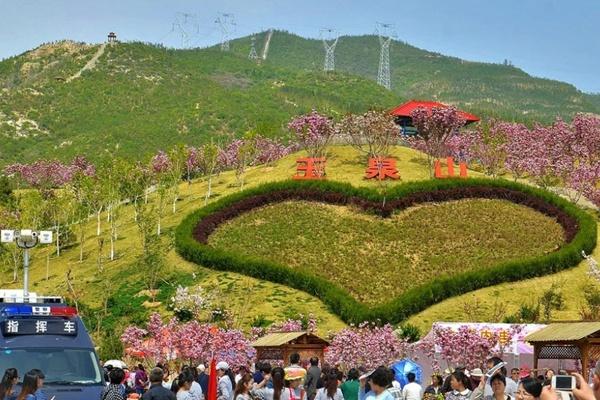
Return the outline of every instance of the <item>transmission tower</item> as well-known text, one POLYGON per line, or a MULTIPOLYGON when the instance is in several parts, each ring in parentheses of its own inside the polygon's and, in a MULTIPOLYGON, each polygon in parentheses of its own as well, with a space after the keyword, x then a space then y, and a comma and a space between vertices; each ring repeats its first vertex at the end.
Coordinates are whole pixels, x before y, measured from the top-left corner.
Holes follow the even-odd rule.
POLYGON ((379 39, 381 49, 380 52, 380 57, 377 81, 378 84, 388 89, 391 89, 390 70, 389 50, 392 38, 395 37, 394 28, 393 24, 377 23, 377 27, 376 31, 379 39))
POLYGON ((251 60, 257 60, 258 58, 255 44, 256 40, 255 36, 252 36, 251 41, 251 48, 248 57, 251 60))
POLYGON ((172 24, 172 28, 171 32, 176 32, 180 35, 181 39, 181 47, 184 48, 189 47, 191 41, 191 37, 199 34, 199 25, 197 16, 194 14, 179 12, 176 14, 174 22, 172 24))
POLYGON ((222 34, 221 47, 221 51, 229 51, 229 47, 231 35, 234 31, 235 27, 234 15, 227 13, 221 13, 214 22, 219 25, 222 34))
POLYGON ((335 50, 339 37, 338 33, 332 29, 320 29, 320 35, 324 45, 325 53, 324 71, 334 71, 335 67, 335 58, 334 56, 335 50))

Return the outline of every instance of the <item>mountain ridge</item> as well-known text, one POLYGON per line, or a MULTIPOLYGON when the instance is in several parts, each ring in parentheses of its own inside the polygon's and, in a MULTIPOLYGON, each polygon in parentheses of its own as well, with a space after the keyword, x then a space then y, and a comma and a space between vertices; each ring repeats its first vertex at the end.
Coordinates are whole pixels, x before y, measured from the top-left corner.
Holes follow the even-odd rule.
POLYGON ((231 52, 223 53, 216 46, 200 49, 172 49, 159 45, 137 42, 126 42, 108 46, 92 69, 82 71, 102 46, 68 41, 48 43, 0 62, 0 137, 4 138, 0 151, 0 166, 15 161, 25 162, 41 158, 69 159, 78 154, 85 154, 96 160, 108 152, 138 159, 178 143, 197 145, 212 140, 222 143, 240 136, 248 129, 255 129, 267 136, 285 139, 289 134, 285 126, 291 117, 315 108, 337 117, 348 112, 363 112, 371 108, 388 109, 409 99, 431 99, 455 105, 484 118, 489 117, 532 124, 536 122, 549 123, 558 116, 568 121, 576 112, 600 113, 600 95, 585 94, 569 84, 542 78, 536 78, 513 66, 465 61, 394 41, 390 50, 392 92, 375 83, 379 57, 379 41, 374 35, 340 37, 336 50, 336 72, 323 72, 324 49, 320 41, 276 30, 272 34, 267 60, 247 60, 252 36, 256 37, 257 53, 262 54, 267 31, 231 40, 231 52), (81 77, 67 82, 81 70, 81 77))

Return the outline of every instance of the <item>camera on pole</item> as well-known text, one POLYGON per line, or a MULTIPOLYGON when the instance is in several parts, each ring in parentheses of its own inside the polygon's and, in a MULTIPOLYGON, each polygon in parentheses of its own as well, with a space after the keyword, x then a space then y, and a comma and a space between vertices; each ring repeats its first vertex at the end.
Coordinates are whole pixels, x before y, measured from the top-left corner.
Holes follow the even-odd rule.
POLYGON ((29 250, 39 244, 51 244, 53 241, 53 231, 37 231, 29 229, 23 229, 19 230, 0 230, 0 243, 15 243, 20 248, 24 250, 23 255, 24 279, 23 297, 25 303, 29 300, 28 282, 29 250))

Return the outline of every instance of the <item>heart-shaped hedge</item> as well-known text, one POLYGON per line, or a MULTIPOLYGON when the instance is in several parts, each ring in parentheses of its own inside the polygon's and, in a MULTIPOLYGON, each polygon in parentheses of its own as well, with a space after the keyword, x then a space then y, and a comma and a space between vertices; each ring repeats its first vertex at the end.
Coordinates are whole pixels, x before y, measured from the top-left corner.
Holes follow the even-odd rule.
POLYGON ((185 259, 213 269, 232 271, 290 286, 317 296, 345 321, 356 323, 365 320, 379 320, 383 322, 398 322, 444 299, 487 286, 544 275, 574 266, 581 260, 581 250, 591 252, 596 244, 596 222, 589 214, 563 199, 546 191, 503 180, 474 179, 460 180, 451 179, 424 181, 399 185, 389 188, 386 195, 368 188, 356 188, 344 183, 321 181, 287 181, 268 184, 226 197, 187 216, 177 229, 176 244, 178 251, 185 259), (546 255, 505 262, 491 268, 462 272, 454 275, 435 278, 424 284, 410 289, 388 302, 374 307, 369 307, 359 302, 345 290, 318 276, 302 271, 292 269, 280 264, 245 255, 235 254, 207 245, 208 237, 220 224, 253 209, 269 204, 289 200, 307 200, 339 205, 350 205, 387 217, 395 210, 400 210, 422 203, 474 198, 501 199, 526 206, 556 219, 565 231, 566 244, 557 251, 546 255))

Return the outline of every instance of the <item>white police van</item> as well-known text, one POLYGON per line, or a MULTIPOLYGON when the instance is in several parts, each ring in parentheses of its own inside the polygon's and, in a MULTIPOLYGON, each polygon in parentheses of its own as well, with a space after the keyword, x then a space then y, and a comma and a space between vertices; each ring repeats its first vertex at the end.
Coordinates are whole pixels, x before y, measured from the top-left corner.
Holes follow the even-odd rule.
POLYGON ((28 299, 23 299, 23 290, 0 290, 0 373, 9 368, 16 368, 21 378, 30 369, 41 369, 45 375, 43 390, 49 399, 66 400, 98 399, 105 384, 102 370, 91 339, 75 308, 65 305, 60 297, 40 297, 33 293, 29 293, 28 299))

